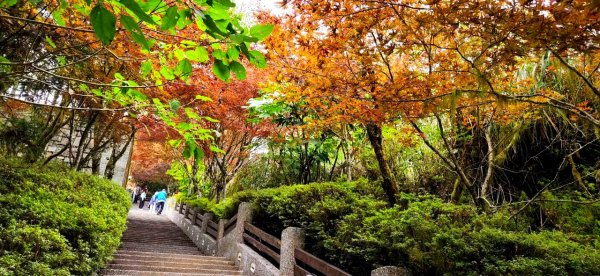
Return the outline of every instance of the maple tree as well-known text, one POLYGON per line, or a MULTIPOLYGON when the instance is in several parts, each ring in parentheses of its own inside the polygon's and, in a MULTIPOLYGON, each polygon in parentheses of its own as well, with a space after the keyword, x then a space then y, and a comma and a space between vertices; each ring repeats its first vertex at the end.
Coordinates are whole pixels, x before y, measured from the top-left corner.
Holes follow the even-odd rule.
MULTIPOLYGON (((530 1, 524 2, 500 1, 312 1, 291 1, 292 12, 284 18, 265 18, 281 26, 267 42, 272 51, 269 56, 280 70, 273 75, 273 80, 286 85, 284 97, 286 101, 304 103, 304 107, 316 113, 318 118, 311 123, 324 126, 345 122, 365 124, 371 144, 376 154, 383 178, 383 187, 393 204, 398 187, 393 181, 381 145, 381 124, 400 119, 409 123, 427 141, 418 124, 419 118, 436 117, 441 131, 445 132, 442 122, 444 116, 459 117, 473 127, 487 129, 484 133, 490 134, 492 126, 502 122, 498 120, 522 117, 524 108, 530 110, 529 116, 536 116, 536 108, 551 107, 575 115, 596 127, 600 126, 596 110, 585 103, 591 100, 597 102, 597 87, 594 83, 598 62, 597 58, 599 15, 597 6, 586 1, 530 1), (582 84, 582 97, 571 97, 572 91, 556 91, 538 82, 531 76, 523 77, 518 74, 523 67, 536 62, 548 54, 577 76, 577 81, 582 84)), ((466 188, 474 199, 488 200, 494 165, 493 154, 489 154, 488 168, 484 179, 474 180, 461 164, 457 155, 452 152, 448 136, 442 136, 448 146, 445 152, 431 147, 458 177, 462 188, 466 188)), ((489 148, 495 147, 491 138, 489 148)))
MULTIPOLYGON (((7 32, 3 34, 0 55, 0 96, 3 100, 20 102, 66 113, 68 109, 95 114, 110 113, 121 119, 114 129, 121 129, 120 124, 131 125, 131 138, 136 129, 144 125, 144 117, 162 120, 162 124, 176 132, 184 141, 180 149, 186 158, 199 157, 203 148, 198 145, 202 141, 213 141, 212 131, 204 129, 203 121, 214 121, 209 117, 181 111, 182 101, 172 97, 166 92, 171 86, 188 87, 190 77, 209 72, 224 81, 230 81, 233 72, 239 80, 246 78, 246 67, 242 63, 263 68, 267 65, 264 56, 251 45, 269 36, 272 25, 245 26, 241 24, 238 16, 232 16, 231 9, 236 5, 229 0, 168 2, 160 0, 146 1, 123 0, 97 1, 58 1, 3 1, 0 5, 0 23, 7 32), (27 97, 28 93, 34 93, 35 97, 27 97)), ((93 115, 90 126, 104 116, 93 115)), ((58 126, 67 122, 61 113, 58 126)), ((202 96, 193 95, 191 101, 202 100, 202 96)), ((122 152, 119 147, 114 156, 122 152)))

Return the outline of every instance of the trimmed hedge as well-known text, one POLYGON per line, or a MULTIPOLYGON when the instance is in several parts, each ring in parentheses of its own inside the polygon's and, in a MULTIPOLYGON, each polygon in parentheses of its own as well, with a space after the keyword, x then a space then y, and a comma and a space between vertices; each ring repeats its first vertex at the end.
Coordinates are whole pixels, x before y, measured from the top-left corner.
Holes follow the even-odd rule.
MULTIPOLYGON (((539 231, 528 231, 527 219, 509 219, 507 209, 488 215, 477 211, 473 206, 445 203, 438 197, 400 194, 400 204, 388 209, 379 185, 361 180, 350 183, 318 183, 306 185, 299 185, 239 193, 226 201, 218 204, 202 199, 181 198, 184 202, 226 218, 234 214, 238 203, 242 201, 252 202, 255 210, 253 224, 277 237, 283 229, 290 226, 301 227, 306 230, 306 247, 308 251, 338 266, 355 275, 368 275, 373 268, 386 265, 409 267, 415 274, 486 275, 600 275, 600 253, 596 230, 588 232, 562 232, 555 229, 539 231)), ((600 228, 597 217, 586 224, 594 223, 600 228)), ((600 205, 581 207, 597 210, 600 205)), ((568 215, 562 214, 563 220, 568 220, 568 215)))
POLYGON ((128 194, 117 184, 109 180, 83 173, 75 172, 59 164, 52 164, 48 167, 43 167, 0 159, 0 256, 0 275, 89 275, 105 266, 120 244, 120 238, 126 227, 126 218, 130 203, 128 194))

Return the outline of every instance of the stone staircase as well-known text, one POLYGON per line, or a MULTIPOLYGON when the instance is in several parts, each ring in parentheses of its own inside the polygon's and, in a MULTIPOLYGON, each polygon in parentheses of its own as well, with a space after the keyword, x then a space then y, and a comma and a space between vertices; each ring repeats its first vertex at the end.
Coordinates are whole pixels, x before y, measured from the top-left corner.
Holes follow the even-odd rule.
POLYGON ((236 268, 233 262, 222 257, 204 256, 184 233, 164 215, 159 216, 154 214, 150 214, 147 209, 139 209, 133 205, 128 217, 127 229, 123 234, 121 246, 108 267, 100 272, 100 275, 200 275, 241 275, 241 271, 236 268))

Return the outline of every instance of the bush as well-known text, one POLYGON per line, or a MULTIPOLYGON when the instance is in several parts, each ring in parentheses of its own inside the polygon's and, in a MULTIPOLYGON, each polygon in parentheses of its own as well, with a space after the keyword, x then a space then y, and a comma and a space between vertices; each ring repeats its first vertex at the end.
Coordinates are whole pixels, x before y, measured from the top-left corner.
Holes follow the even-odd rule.
MULTIPOLYGON (((285 186, 278 188, 239 193, 226 201, 216 204, 205 199, 182 199, 204 210, 209 210, 225 218, 234 214, 237 204, 242 201, 252 202, 255 213, 253 224, 278 238, 285 227, 303 227, 306 232, 305 246, 308 251, 355 275, 367 275, 377 266, 392 265, 410 268, 415 274, 488 275, 522 275, 526 274, 575 275, 600 274, 600 252, 595 244, 597 230, 590 231, 588 236, 582 237, 580 232, 560 232, 563 227, 535 232, 527 232, 529 219, 510 219, 507 210, 501 210, 493 214, 481 213, 472 205, 446 203, 438 197, 429 195, 400 194, 400 204, 388 209, 379 184, 361 180, 352 183, 318 183, 306 185, 285 186)), ((562 219, 566 224, 568 216, 563 213, 562 219)))
POLYGON ((43 167, 0 159, 0 225, 0 275, 89 275, 103 267, 109 260, 118 247, 122 233, 125 229, 127 212, 130 204, 129 196, 120 186, 109 180, 94 176, 69 170, 59 164, 52 164, 48 167, 43 167))

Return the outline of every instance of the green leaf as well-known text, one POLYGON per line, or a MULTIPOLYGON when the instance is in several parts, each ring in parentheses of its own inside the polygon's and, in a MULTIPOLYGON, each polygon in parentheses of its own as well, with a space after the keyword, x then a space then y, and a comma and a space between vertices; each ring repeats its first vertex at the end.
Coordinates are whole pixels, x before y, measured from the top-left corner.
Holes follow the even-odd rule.
POLYGON ((258 51, 254 50, 248 52, 250 56, 248 57, 251 63, 259 68, 266 68, 266 60, 263 54, 258 51))
POLYGON ((246 70, 243 65, 236 61, 232 61, 229 65, 230 69, 235 73, 238 80, 244 80, 246 77, 246 70))
POLYGON ((199 45, 195 42, 190 40, 182 40, 180 44, 185 48, 188 49, 197 47, 199 45))
POLYGON ((176 25, 178 20, 180 16, 175 6, 171 6, 167 11, 163 19, 161 27, 162 30, 167 30, 172 28, 176 25))
POLYGON ((204 153, 202 149, 200 148, 196 148, 194 152, 194 157, 196 160, 200 160, 204 157, 204 153))
POLYGON ((168 80, 172 80, 176 78, 175 77, 174 73, 172 69, 166 66, 163 66, 160 70, 160 74, 168 80))
POLYGON ((151 59, 148 59, 141 64, 141 68, 142 76, 145 77, 151 72, 153 68, 151 59))
MULTIPOLYGON (((0 72, 10 72, 11 70, 11 66, 9 65, 0 65, 0 72)), ((0 62, 6 63, 10 63, 10 60, 9 60, 2 56, 0 56, 0 62)))
POLYGON ((185 58, 185 54, 184 50, 183 50, 179 48, 178 48, 173 52, 176 58, 181 61, 182 60, 185 58))
POLYGON ((62 66, 66 65, 66 57, 64 56, 57 56, 56 59, 60 66, 62 66))
POLYGON ((129 94, 136 100, 134 101, 141 102, 146 102, 148 99, 146 95, 142 93, 137 90, 131 88, 129 94))
POLYGON ((205 116, 204 118, 205 120, 210 122, 217 123, 220 121, 211 117, 205 116))
POLYGON ((117 73, 114 74, 115 79, 117 79, 123 81, 125 80, 125 77, 121 74, 117 72, 117 73))
POLYGON ((225 151, 224 151, 216 146, 217 145, 210 145, 210 149, 212 152, 219 153, 225 153, 225 151))
POLYGON ((196 62, 200 62, 203 63, 209 60, 208 52, 204 47, 200 46, 195 49, 196 50, 190 51, 186 51, 185 56, 189 59, 196 62))
POLYGON ((215 60, 212 70, 215 75, 220 79, 226 82, 228 82, 230 78, 230 68, 220 60, 215 60))
POLYGON ((239 58, 240 53, 236 46, 231 45, 228 50, 227 53, 230 59, 234 60, 238 60, 239 58))
POLYGON ((227 7, 221 6, 214 6, 210 8, 209 8, 207 12, 206 13, 211 16, 214 20, 229 19, 229 12, 227 7))
MULTIPOLYGON (((146 12, 158 11, 162 11, 161 10, 160 8, 165 6, 163 0, 147 0, 147 1, 139 3, 141 8, 146 12)), ((161 9, 164 10, 164 9, 165 8, 161 9)))
POLYGON ((46 35, 45 40, 52 48, 57 48, 56 44, 53 41, 48 35, 47 37, 46 35))
POLYGON ((157 25, 155 21, 147 14, 145 13, 136 1, 132 0, 120 0, 120 3, 124 5, 126 7, 132 12, 139 18, 144 21, 154 25, 157 25))
POLYGON ((212 52, 212 56, 219 60, 225 60, 226 58, 226 53, 224 52, 220 49, 216 49, 212 52))
POLYGON ((180 62, 179 63, 176 69, 177 73, 182 79, 187 80, 190 76, 192 72, 193 69, 191 64, 188 59, 185 59, 180 62))
POLYGON ((65 9, 59 8, 52 13, 52 17, 56 23, 58 25, 63 27, 66 26, 66 23, 62 15, 65 9))
POLYGON ((218 4, 223 5, 223 6, 232 8, 236 6, 231 0, 213 0, 213 5, 218 4))
POLYGON ((207 102, 211 102, 213 101, 212 98, 200 95, 196 95, 195 98, 197 100, 199 100, 207 102))
POLYGON ((4 8, 13 6, 14 5, 19 1, 17 0, 4 0, 0 1, 0 8, 4 8))
POLYGON ((212 36, 216 38, 219 38, 219 35, 223 36, 227 36, 228 34, 226 33, 218 27, 216 23, 212 18, 211 16, 207 15, 204 16, 203 21, 207 28, 207 32, 213 32, 212 36))
POLYGON ((190 8, 186 9, 183 9, 178 11, 179 15, 179 19, 177 22, 177 26, 179 29, 183 29, 185 28, 193 22, 193 14, 190 8))
POLYGON ((95 33, 97 37, 101 40, 103 44, 108 45, 113 40, 115 35, 116 17, 109 11, 104 7, 102 3, 98 3, 92 10, 90 14, 91 23, 95 33))
POLYGON ((198 120, 202 119, 201 118, 193 109, 188 107, 184 109, 185 113, 186 114, 188 118, 198 120))
POLYGON ((273 30, 274 26, 275 25, 269 24, 259 24, 261 25, 256 25, 251 28, 250 31, 250 35, 260 40, 264 40, 266 37, 270 35, 273 30))
POLYGON ((150 50, 151 46, 150 42, 146 39, 141 29, 135 20, 129 16, 125 15, 121 15, 121 22, 126 29, 130 32, 135 42, 143 46, 145 50, 150 50))
POLYGON ((258 42, 259 40, 258 38, 247 36, 248 35, 234 34, 236 35, 231 35, 230 38, 232 41, 238 44, 242 44, 244 42, 258 42))
POLYGON ((181 103, 177 100, 171 100, 169 103, 169 107, 170 107, 172 111, 176 111, 181 107, 181 103))

